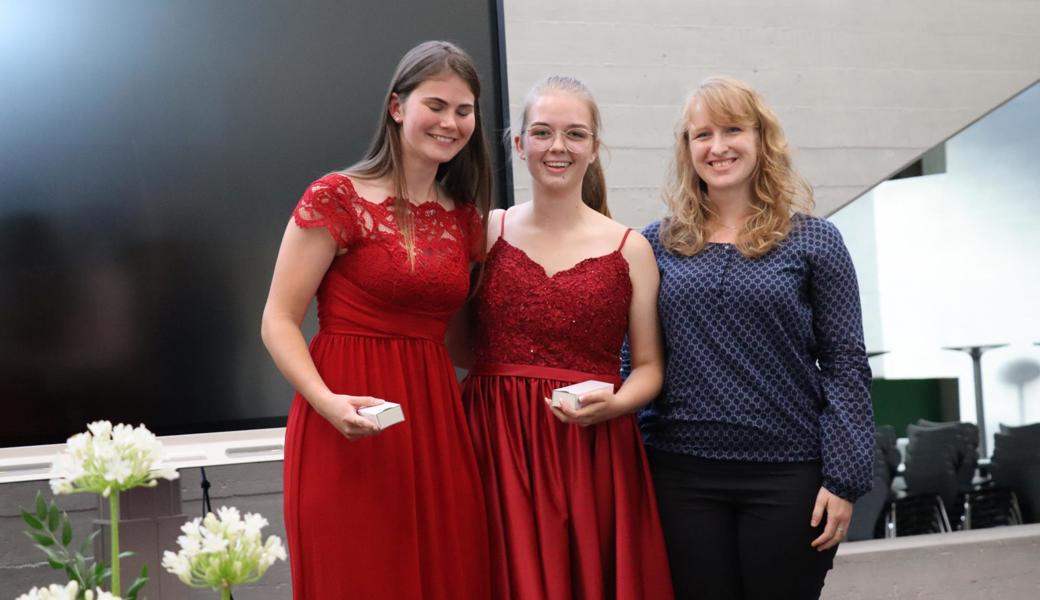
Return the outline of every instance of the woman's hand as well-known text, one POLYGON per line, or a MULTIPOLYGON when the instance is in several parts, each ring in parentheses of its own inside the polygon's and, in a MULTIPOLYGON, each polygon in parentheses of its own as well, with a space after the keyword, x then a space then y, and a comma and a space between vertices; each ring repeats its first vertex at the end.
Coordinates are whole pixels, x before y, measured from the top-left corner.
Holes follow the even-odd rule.
POLYGON ((550 410, 561 422, 583 426, 587 426, 606 421, 633 411, 635 407, 631 406, 611 390, 607 389, 602 389, 586 393, 580 396, 582 407, 578 410, 573 410, 565 403, 559 408, 551 406, 551 400, 547 398, 545 400, 550 410))
POLYGON ((331 394, 320 402, 312 403, 321 416, 327 420, 349 440, 353 441, 380 433, 381 429, 374 423, 358 414, 358 410, 365 407, 382 404, 384 400, 368 396, 355 396, 340 394, 331 394))
POLYGON ((825 551, 835 546, 845 539, 853 511, 853 504, 821 487, 818 493, 811 520, 811 527, 817 527, 826 513, 826 525, 823 533, 812 542, 811 546, 819 551, 825 551))

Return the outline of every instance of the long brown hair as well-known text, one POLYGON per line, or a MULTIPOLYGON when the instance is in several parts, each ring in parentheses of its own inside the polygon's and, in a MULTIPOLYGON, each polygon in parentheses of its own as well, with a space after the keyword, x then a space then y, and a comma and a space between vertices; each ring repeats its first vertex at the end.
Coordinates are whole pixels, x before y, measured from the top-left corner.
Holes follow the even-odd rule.
POLYGON ((698 253, 706 246, 708 235, 706 224, 713 213, 707 194, 707 186, 694 169, 689 143, 689 126, 695 106, 700 105, 714 123, 738 125, 754 129, 758 139, 758 159, 752 175, 752 214, 748 219, 735 245, 744 256, 755 257, 763 255, 785 238, 790 231, 793 212, 809 212, 814 204, 812 188, 792 167, 790 150, 778 119, 758 92, 742 81, 726 77, 713 77, 704 81, 687 97, 682 115, 676 127, 673 162, 663 195, 669 211, 660 228, 662 243, 669 251, 689 256, 698 253))
POLYGON ((604 173, 598 156, 601 145, 600 132, 602 126, 600 112, 593 96, 587 86, 575 78, 567 76, 554 75, 545 78, 534 85, 525 97, 520 133, 526 131, 530 107, 538 98, 548 93, 569 93, 584 101, 588 107, 592 118, 592 131, 594 139, 596 159, 590 163, 583 177, 581 193, 583 202, 595 210, 609 217, 610 213, 607 202, 607 190, 604 173))
MULTIPOLYGON (((394 212, 409 255, 414 260, 414 235, 408 193, 404 176, 399 124, 390 115, 390 102, 395 93, 402 104, 413 90, 429 79, 448 74, 456 75, 465 82, 474 96, 474 114, 475 128, 465 147, 449 161, 438 166, 436 179, 454 202, 474 204, 480 214, 486 232, 486 219, 491 202, 492 179, 488 145, 485 136, 480 110, 480 83, 475 65, 471 57, 459 47, 447 41, 428 41, 415 46, 402 57, 395 70, 383 103, 379 126, 366 153, 360 161, 346 169, 347 174, 361 178, 379 178, 389 176, 394 186, 394 212)), ((483 250, 485 234, 479 237, 479 249, 483 250)))

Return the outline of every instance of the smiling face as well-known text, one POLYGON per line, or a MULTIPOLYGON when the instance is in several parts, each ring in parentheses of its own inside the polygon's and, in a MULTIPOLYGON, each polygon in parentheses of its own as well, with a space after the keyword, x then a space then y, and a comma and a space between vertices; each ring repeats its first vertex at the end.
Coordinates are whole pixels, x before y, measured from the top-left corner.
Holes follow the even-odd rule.
POLYGON ((405 158, 439 164, 448 162, 458 154, 469 140, 475 130, 475 99, 471 88, 457 75, 451 74, 430 78, 424 81, 402 99, 396 94, 392 95, 389 107, 390 116, 399 124, 402 153, 405 158))
POLYGON ((525 119, 526 127, 514 140, 518 155, 527 162, 528 169, 537 185, 560 189, 575 186, 580 190, 582 180, 591 162, 595 160, 598 143, 595 138, 594 118, 587 101, 573 94, 560 91, 544 92, 530 103, 525 119))
POLYGON ((719 123, 709 115, 703 104, 698 101, 690 113, 687 130, 688 146, 693 167, 699 177, 707 185, 709 196, 713 191, 738 192, 750 192, 758 157, 758 133, 754 127, 746 123, 719 123))

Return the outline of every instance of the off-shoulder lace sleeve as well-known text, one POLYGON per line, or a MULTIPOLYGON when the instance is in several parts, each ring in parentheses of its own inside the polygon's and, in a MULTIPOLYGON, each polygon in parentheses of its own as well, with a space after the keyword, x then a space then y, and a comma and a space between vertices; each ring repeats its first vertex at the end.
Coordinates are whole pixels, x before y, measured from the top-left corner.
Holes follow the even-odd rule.
POLYGON ((328 175, 313 182, 304 193, 293 212, 294 221, 300 228, 323 227, 327 229, 340 248, 347 248, 358 236, 358 216, 353 204, 356 200, 354 191, 345 178, 339 175, 328 175))

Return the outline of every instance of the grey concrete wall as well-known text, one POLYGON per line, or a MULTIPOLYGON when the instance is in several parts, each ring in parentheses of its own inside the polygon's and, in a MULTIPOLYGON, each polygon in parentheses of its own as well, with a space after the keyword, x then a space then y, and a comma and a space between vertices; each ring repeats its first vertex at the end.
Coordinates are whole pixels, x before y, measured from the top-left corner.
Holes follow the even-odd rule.
MULTIPOLYGON (((63 573, 50 569, 43 556, 21 532, 28 529, 19 516, 21 509, 31 509, 37 490, 44 490, 49 500, 50 492, 46 481, 0 485, 0 598, 12 598, 34 587, 65 581, 63 573)), ((284 522, 282 516, 282 462, 272 462, 207 468, 206 473, 212 486, 210 491, 212 507, 233 506, 242 511, 262 514, 270 523, 264 531, 264 535, 277 535, 285 541, 284 522)), ((284 600, 291 597, 289 566, 287 562, 277 562, 267 573, 261 582, 236 589, 236 598, 255 600, 284 600)), ((90 532, 99 513, 97 496, 86 494, 57 497, 57 503, 72 516, 77 537, 90 532)), ((202 515, 202 497, 200 469, 182 469, 179 482, 186 519, 202 515)), ((186 597, 192 600, 212 599, 220 596, 209 590, 187 590, 186 597)), ((148 567, 154 579, 161 571, 161 565, 149 563, 148 567)), ((165 549, 176 551, 176 539, 170 539, 165 549)), ((124 582, 132 580, 136 574, 123 573, 124 582)), ((149 583, 141 600, 145 600, 154 583, 149 583)), ((123 539, 122 550, 132 550, 123 539)))
MULTIPOLYGON (((712 74, 728 74, 752 82, 778 112, 794 148, 797 165, 816 187, 819 214, 830 213, 1040 77, 1040 3, 1032 0, 939 0, 858 2, 853 0, 803 0, 798 2, 681 0, 575 0, 561 3, 551 0, 505 1, 505 16, 509 90, 514 124, 525 93, 535 80, 552 73, 576 75, 591 87, 602 109, 609 154, 606 163, 612 213, 628 225, 641 226, 662 214, 659 191, 669 161, 673 127, 685 94, 700 80, 712 74)), ((529 181, 523 164, 515 161, 517 201, 527 198, 529 181)))

